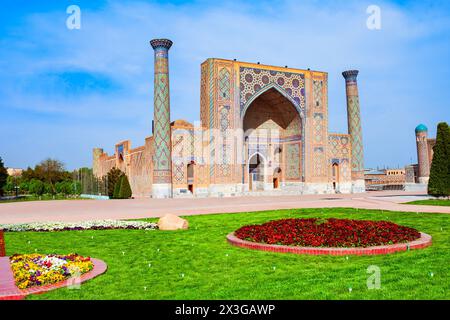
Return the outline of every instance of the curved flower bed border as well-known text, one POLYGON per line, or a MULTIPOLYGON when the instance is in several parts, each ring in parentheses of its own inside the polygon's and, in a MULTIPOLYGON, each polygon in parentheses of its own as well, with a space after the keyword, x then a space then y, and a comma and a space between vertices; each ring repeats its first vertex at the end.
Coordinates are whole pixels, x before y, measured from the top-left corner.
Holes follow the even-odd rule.
POLYGON ((34 254, 16 254, 10 257, 10 262, 16 284, 19 289, 25 289, 36 286, 41 286, 60 282, 69 278, 86 273, 92 270, 94 265, 90 258, 91 257, 84 257, 74 253, 62 255, 55 254, 45 255, 36 253, 34 254))
POLYGON ((253 242, 240 239, 235 236, 234 232, 227 235, 227 239, 229 243, 235 246, 257 250, 288 253, 315 255, 334 255, 338 256, 347 255, 377 255, 386 254, 413 249, 421 249, 432 245, 432 237, 429 235, 421 232, 421 238, 405 243, 368 247, 337 248, 329 247, 302 247, 266 244, 253 242))
POLYGON ((330 218, 326 219, 312 218, 289 218, 269 221, 262 224, 244 226, 235 231, 235 236, 243 240, 251 241, 260 243, 293 246, 308 247, 340 247, 345 248, 378 246, 409 242, 420 238, 420 231, 409 227, 398 225, 389 221, 382 221, 362 220, 330 218))
MULTIPOLYGON (((19 300, 24 299, 27 295, 34 294, 41 294, 46 292, 52 290, 69 286, 74 285, 72 277, 60 282, 48 285, 33 287, 26 289, 21 290, 16 287, 15 291, 5 292, 0 292, 0 300, 19 300)), ((96 277, 106 272, 107 266, 105 262, 99 259, 91 258, 91 260, 94 264, 94 268, 90 271, 80 276, 80 280, 76 284, 80 284, 96 277)))
POLYGON ((41 232, 64 231, 100 230, 130 229, 133 230, 152 230, 158 228, 157 224, 148 222, 140 221, 112 220, 92 220, 94 221, 70 222, 38 222, 18 224, 6 224, 0 225, 0 229, 6 232, 19 232, 30 231, 41 232))

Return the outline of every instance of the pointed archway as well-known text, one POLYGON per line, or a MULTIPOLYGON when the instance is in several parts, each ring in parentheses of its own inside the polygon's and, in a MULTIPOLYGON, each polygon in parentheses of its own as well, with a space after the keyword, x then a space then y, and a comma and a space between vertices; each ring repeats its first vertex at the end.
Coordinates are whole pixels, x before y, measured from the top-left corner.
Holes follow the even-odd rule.
MULTIPOLYGON (((260 154, 264 159, 264 164, 267 173, 264 177, 263 184, 258 183, 259 189, 269 190, 303 182, 304 162, 304 151, 303 134, 304 128, 301 110, 292 99, 282 88, 272 85, 261 90, 250 99, 243 109, 242 127, 244 132, 244 157, 248 168, 254 154, 260 154), (284 174, 275 174, 274 168, 279 168, 279 172, 284 174)), ((248 190, 255 190, 254 183, 255 176, 248 175, 248 179, 244 179, 248 185, 248 190)))
POLYGON ((331 170, 332 172, 332 183, 333 189, 335 192, 339 192, 340 173, 339 167, 339 163, 338 162, 334 162, 333 161, 331 170))
POLYGON ((249 158, 248 165, 248 171, 249 191, 260 191, 264 190, 265 178, 265 160, 263 156, 259 153, 255 153, 249 158))
POLYGON ((187 183, 189 192, 191 192, 191 194, 194 194, 194 169, 195 163, 196 162, 192 161, 187 165, 187 183))
POLYGON ((273 189, 278 189, 280 184, 281 178, 281 173, 282 171, 280 167, 276 167, 273 173, 273 189))
POLYGON ((255 100, 261 96, 266 94, 268 92, 272 92, 276 91, 279 95, 283 97, 293 105, 302 119, 303 121, 305 117, 303 112, 300 106, 283 88, 279 86, 275 83, 271 83, 262 88, 247 100, 241 111, 241 118, 243 119, 247 111, 250 106, 255 100))

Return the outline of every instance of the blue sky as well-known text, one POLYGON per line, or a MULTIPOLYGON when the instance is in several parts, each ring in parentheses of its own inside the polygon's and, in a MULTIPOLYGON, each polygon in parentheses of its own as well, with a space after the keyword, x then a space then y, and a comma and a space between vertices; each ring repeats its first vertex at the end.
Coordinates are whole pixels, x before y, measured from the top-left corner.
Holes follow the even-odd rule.
POLYGON ((405 165, 416 161, 414 127, 421 122, 428 126, 430 137, 435 135, 437 122, 450 120, 450 1, 380 1, 376 0, 318 1, 309 0, 285 1, 252 1, 155 1, 61 0, 55 1, 3 0, 0 12, 0 155, 8 167, 30 167, 48 156, 62 160, 69 169, 91 165, 91 149, 98 146, 111 153, 116 142, 131 138, 133 147, 142 145, 145 137, 151 134, 153 91, 153 54, 148 41, 157 37, 167 37, 175 41, 170 53, 172 119, 183 118, 191 122, 199 119, 199 98, 200 64, 209 56, 268 64, 328 71, 329 75, 329 131, 334 132, 347 132, 344 80, 340 72, 352 68, 360 69, 359 83, 366 167, 405 165), (66 29, 66 8, 73 4, 79 5, 82 13, 81 30, 66 29), (370 30, 366 27, 367 7, 373 4, 381 8, 381 30, 370 30))

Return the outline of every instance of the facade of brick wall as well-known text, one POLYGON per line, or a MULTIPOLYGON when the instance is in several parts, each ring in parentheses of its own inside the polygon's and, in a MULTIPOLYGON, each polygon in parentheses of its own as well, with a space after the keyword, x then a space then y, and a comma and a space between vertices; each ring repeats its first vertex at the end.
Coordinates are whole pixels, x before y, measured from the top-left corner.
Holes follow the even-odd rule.
MULTIPOLYGON (((287 191, 301 194, 308 193, 362 192, 361 188, 355 188, 355 182, 361 178, 360 170, 363 164, 362 136, 356 80, 356 75, 350 89, 346 80, 347 94, 351 94, 351 117, 353 134, 337 134, 328 132, 328 74, 324 72, 273 66, 211 58, 201 64, 200 99, 200 122, 192 124, 184 120, 170 122, 170 152, 161 151, 161 142, 155 145, 156 134, 147 138, 144 146, 133 149, 129 140, 116 144, 114 155, 108 155, 98 148, 94 149, 93 162, 94 174, 98 177, 104 176, 114 166, 127 173, 134 197, 155 196, 155 166, 162 154, 170 154, 170 177, 167 181, 171 187, 171 197, 192 196, 217 196, 238 195, 256 191, 287 191), (357 161, 353 160, 352 147, 355 140, 358 144, 357 161)), ((156 107, 161 109, 161 100, 156 107)))

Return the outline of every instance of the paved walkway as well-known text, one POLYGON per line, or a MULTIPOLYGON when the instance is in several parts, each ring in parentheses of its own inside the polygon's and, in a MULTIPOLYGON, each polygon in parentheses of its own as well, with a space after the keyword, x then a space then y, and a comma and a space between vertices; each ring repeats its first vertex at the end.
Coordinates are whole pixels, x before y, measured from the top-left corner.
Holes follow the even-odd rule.
POLYGON ((8 297, 8 299, 23 299, 23 295, 21 291, 16 287, 13 273, 10 266, 9 257, 0 257, 0 301, 8 297))
POLYGON ((180 215, 190 215, 233 212, 243 212, 280 209, 333 207, 349 207, 365 209, 377 209, 398 211, 423 212, 450 213, 450 207, 436 206, 406 205, 400 203, 427 198, 423 194, 415 192, 389 191, 381 191, 361 194, 305 195, 242 197, 214 198, 158 199, 102 200, 74 200, 42 201, 7 203, 0 203, 0 224, 7 223, 18 223, 42 221, 78 221, 98 219, 129 219, 153 217, 159 217, 168 213, 180 215))

